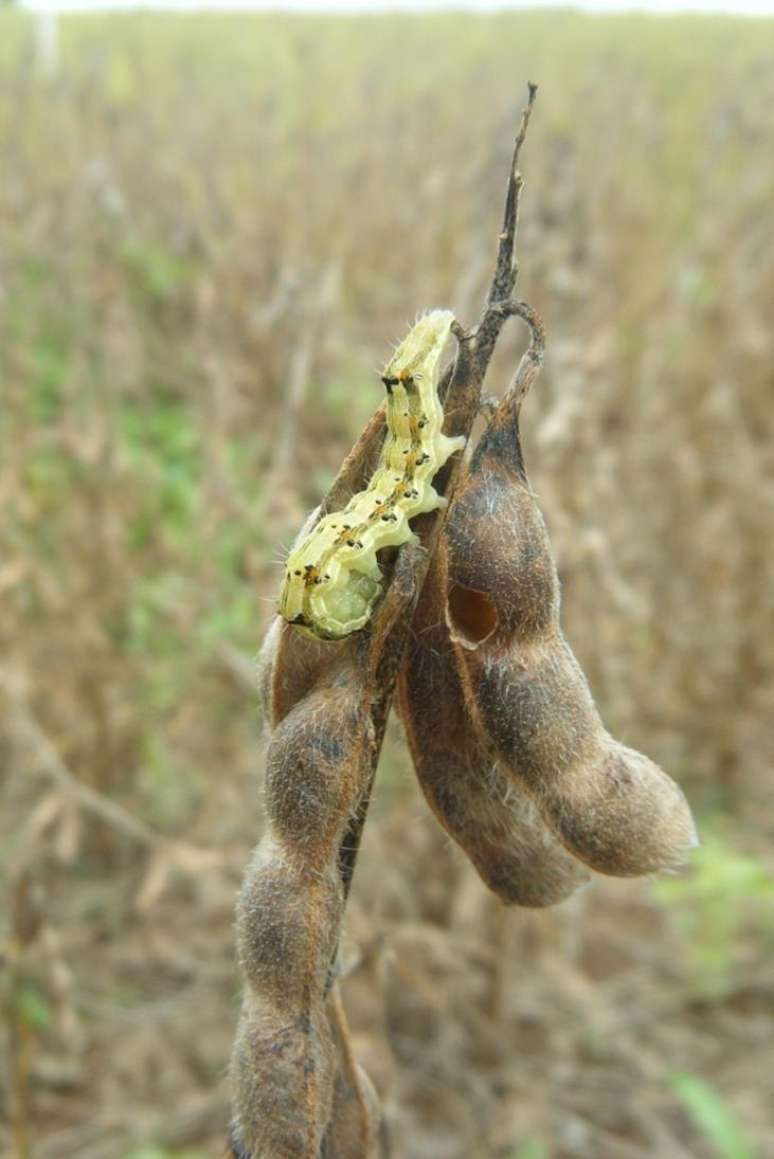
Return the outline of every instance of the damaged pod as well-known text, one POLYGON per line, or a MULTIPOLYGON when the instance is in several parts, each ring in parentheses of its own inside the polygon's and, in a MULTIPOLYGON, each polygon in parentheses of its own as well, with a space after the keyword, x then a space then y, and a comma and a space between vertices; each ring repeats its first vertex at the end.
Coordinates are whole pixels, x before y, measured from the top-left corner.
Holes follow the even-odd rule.
POLYGON ((415 643, 398 679, 401 714, 419 783, 429 804, 440 823, 470 859, 484 882, 504 903, 530 907, 545 907, 563 900, 590 878, 587 869, 568 853, 546 825, 522 784, 505 775, 500 761, 490 755, 466 709, 464 694, 444 614, 446 583, 445 553, 442 544, 435 557, 414 620, 415 643))
POLYGON ((647 757, 615 741, 603 727, 585 677, 563 636, 559 620, 559 583, 544 522, 526 477, 520 447, 518 419, 520 397, 513 388, 500 403, 457 490, 445 527, 448 574, 447 618, 468 708, 486 745, 515 784, 528 788, 559 840, 576 857, 598 872, 619 876, 635 876, 677 865, 697 840, 690 811, 681 789, 647 757))

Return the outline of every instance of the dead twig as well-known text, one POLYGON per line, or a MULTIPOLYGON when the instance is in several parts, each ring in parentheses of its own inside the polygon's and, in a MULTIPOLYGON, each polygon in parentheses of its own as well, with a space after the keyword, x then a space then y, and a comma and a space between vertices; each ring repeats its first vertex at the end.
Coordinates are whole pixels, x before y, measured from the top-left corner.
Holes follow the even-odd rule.
POLYGON ((13 708, 8 714, 9 727, 22 747, 30 753, 35 768, 49 779, 78 807, 95 816, 125 838, 146 848, 152 855, 148 871, 138 894, 137 903, 140 908, 146 908, 156 900, 166 885, 171 869, 194 874, 217 867, 223 863, 223 855, 217 851, 196 846, 191 843, 169 838, 159 833, 118 804, 89 786, 82 784, 71 772, 54 743, 36 717, 24 693, 14 681, 0 674, 0 690, 13 708))

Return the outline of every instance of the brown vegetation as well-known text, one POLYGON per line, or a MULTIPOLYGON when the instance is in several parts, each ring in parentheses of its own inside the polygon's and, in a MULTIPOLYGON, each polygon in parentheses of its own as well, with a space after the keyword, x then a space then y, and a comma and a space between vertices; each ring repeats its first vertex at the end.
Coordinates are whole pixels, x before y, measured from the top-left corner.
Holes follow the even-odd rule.
MULTIPOLYGON (((599 880, 549 913, 505 912, 450 842, 419 794, 397 726, 390 727, 348 907, 341 985, 356 1054, 381 1094, 398 1156, 711 1156, 719 1151, 674 1072, 700 1077, 761 1156, 770 1141, 771 943, 772 584, 771 237, 771 26, 765 22, 597 20, 558 16, 357 21, 149 17, 63 20, 59 74, 37 75, 27 17, 0 13, 0 374, 2 383, 0 569, 3 952, 2 1147, 16 1156, 163 1159, 218 1153, 229 1108, 224 1074, 237 1022, 232 911, 240 875, 264 823, 255 795, 263 751, 251 656, 272 614, 280 570, 269 563, 318 497, 380 395, 374 369, 419 309, 437 304, 473 320, 484 293, 516 106, 528 75, 541 82, 522 223, 522 293, 543 315, 550 335, 545 367, 522 420, 530 475, 558 560, 564 625, 611 732, 650 754, 687 790, 704 840, 687 875, 658 883, 599 880)), ((514 348, 506 338, 491 367, 489 390, 504 382, 514 348)), ((560 844, 545 852, 565 892, 560 844)), ((506 784, 506 744, 492 775, 506 784)))

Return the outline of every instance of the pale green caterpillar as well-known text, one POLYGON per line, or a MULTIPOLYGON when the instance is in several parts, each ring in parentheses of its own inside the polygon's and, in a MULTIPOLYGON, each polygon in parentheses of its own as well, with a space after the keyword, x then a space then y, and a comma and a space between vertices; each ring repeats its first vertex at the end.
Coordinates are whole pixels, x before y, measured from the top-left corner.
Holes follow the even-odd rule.
POLYGON ((381 378, 388 392, 386 415, 387 432, 379 464, 366 489, 354 495, 343 511, 325 515, 289 555, 280 597, 279 614, 304 633, 323 640, 339 639, 363 628, 381 591, 381 574, 376 553, 383 548, 401 545, 414 538, 408 522, 421 513, 434 510, 443 503, 432 486, 432 478, 454 452, 465 446, 465 438, 448 438, 442 434, 443 410, 436 392, 440 358, 455 318, 451 312, 439 310, 428 313, 415 324, 387 365, 381 378))

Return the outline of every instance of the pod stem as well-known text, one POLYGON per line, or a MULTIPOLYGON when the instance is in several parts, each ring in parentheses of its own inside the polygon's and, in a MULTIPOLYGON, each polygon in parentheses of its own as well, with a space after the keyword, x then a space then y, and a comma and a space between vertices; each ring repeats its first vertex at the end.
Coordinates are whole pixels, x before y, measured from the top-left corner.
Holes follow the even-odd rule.
POLYGON ((526 479, 521 451, 519 435, 519 416, 522 403, 537 377, 543 363, 545 348, 545 331, 541 317, 533 307, 522 301, 514 300, 497 304, 504 318, 517 317, 524 321, 530 332, 530 342, 522 356, 514 376, 502 399, 496 408, 471 457, 470 472, 475 473, 485 456, 491 456, 496 446, 499 458, 508 463, 526 479))
POLYGON ((537 93, 537 85, 531 82, 528 85, 528 101, 522 112, 519 128, 514 143, 514 147, 506 194, 503 224, 500 236, 495 270, 488 297, 488 305, 493 305, 510 297, 518 278, 518 263, 515 252, 519 202, 523 181, 519 168, 520 153, 525 140, 530 119, 537 93))

